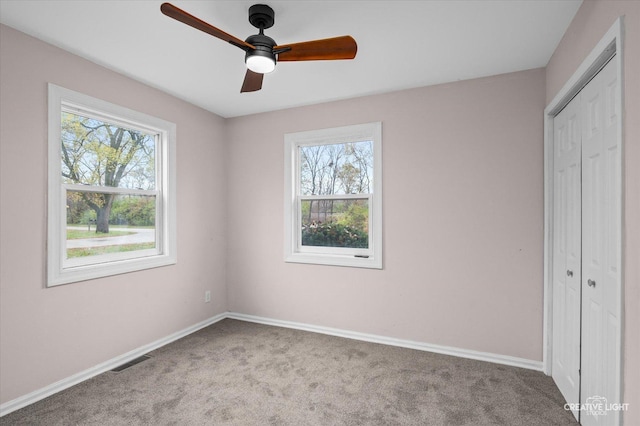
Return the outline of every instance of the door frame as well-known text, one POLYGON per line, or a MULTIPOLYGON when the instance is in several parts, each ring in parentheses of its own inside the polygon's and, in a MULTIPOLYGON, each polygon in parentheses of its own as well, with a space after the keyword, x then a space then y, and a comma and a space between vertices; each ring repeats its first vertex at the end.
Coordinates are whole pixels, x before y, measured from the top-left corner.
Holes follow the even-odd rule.
POLYGON ((617 121, 619 144, 622 150, 619 158, 621 210, 620 226, 617 230, 620 243, 618 262, 618 278, 621 288, 618 303, 619 321, 617 347, 618 370, 616 374, 618 401, 622 401, 622 337, 624 333, 623 312, 624 287, 623 274, 624 244, 622 230, 624 226, 624 173, 623 166, 624 162, 623 107, 624 103, 623 56, 623 16, 620 16, 615 22, 544 110, 544 289, 543 334, 543 372, 551 376, 552 362, 552 333, 553 329, 552 318, 553 311, 552 307, 553 239, 553 178, 554 118, 568 103, 600 70, 610 59, 617 62, 618 82, 618 113, 617 121))

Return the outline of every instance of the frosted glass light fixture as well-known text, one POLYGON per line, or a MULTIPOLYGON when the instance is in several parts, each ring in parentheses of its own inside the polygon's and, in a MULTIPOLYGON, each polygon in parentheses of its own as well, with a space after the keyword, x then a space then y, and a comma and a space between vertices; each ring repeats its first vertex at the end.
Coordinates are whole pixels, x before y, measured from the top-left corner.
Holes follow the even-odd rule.
POLYGON ((246 55, 246 65, 248 69, 256 73, 265 74, 274 71, 276 63, 274 55, 269 52, 259 51, 261 50, 256 50, 246 55))

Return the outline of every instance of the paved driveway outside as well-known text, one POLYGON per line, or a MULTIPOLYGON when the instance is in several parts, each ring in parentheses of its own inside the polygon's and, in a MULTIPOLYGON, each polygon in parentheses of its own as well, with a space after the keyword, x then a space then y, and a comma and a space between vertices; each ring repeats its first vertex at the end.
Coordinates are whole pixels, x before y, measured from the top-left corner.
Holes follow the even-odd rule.
MULTIPOLYGON (((126 228, 122 231, 133 232, 133 234, 122 236, 102 237, 82 239, 77 239, 67 240, 66 245, 66 249, 79 248, 88 248, 115 245, 120 245, 155 242, 155 229, 135 228, 126 228)), ((77 229, 86 230, 86 227, 68 227, 68 229, 77 229)))

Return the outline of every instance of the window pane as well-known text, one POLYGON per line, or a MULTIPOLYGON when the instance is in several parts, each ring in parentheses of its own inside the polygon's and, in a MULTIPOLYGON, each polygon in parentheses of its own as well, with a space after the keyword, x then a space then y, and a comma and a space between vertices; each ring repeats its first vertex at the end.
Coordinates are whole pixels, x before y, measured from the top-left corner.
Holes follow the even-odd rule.
POLYGON ((359 194, 373 193, 373 143, 368 141, 350 143, 309 146, 300 146, 300 195, 306 195, 359 194))
POLYGON ((67 191, 67 229, 66 258, 83 257, 156 248, 156 234, 155 230, 156 210, 156 197, 144 195, 120 195, 91 192, 67 191))
POLYGON ((155 189, 155 136, 113 124, 63 111, 61 117, 61 163, 63 183, 138 189, 155 189))
POLYGON ((330 200, 301 200, 301 233, 303 246, 320 246, 354 248, 369 248, 368 237, 369 210, 368 199, 334 199, 330 200))

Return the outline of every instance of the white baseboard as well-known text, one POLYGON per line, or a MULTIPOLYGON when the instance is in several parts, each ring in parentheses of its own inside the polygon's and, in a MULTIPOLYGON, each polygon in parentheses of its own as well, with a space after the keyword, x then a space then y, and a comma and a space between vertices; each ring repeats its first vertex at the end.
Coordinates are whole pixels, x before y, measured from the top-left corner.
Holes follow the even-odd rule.
POLYGON ((357 340, 436 353, 489 362, 539 371, 543 371, 543 362, 502 355, 431 344, 345 330, 301 323, 230 312, 220 314, 158 340, 66 378, 8 402, 0 405, 0 417, 43 399, 54 394, 112 369, 192 333, 226 318, 307 331, 357 340))
POLYGON ((223 313, 191 326, 158 340, 111 359, 95 366, 32 392, 0 405, 0 417, 43 399, 49 396, 96 376, 137 358, 145 354, 226 318, 226 313, 223 313))
POLYGON ((425 343, 351 331, 307 324, 261 317, 237 313, 229 312, 226 317, 228 318, 257 323, 301 330, 336 336, 357 340, 436 353, 471 359, 539 371, 543 372, 543 362, 537 361, 509 356, 439 345, 425 343))

